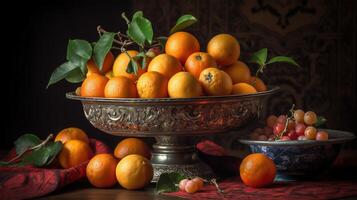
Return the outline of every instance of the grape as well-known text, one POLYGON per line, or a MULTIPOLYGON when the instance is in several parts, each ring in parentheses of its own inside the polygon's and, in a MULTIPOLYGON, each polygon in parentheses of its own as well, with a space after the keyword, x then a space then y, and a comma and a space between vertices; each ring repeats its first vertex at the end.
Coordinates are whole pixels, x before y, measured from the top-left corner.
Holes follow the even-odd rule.
POLYGON ((297 133, 293 130, 292 130, 288 132, 287 136, 292 140, 296 140, 298 137, 297 133))
POLYGON ((304 136, 304 133, 306 128, 305 124, 301 123, 297 123, 295 127, 295 132, 296 132, 298 136, 304 136))
POLYGON ((285 124, 279 123, 275 124, 275 125, 273 129, 273 133, 278 136, 278 134, 279 136, 284 129, 285 127, 285 124))
POLYGON ((308 126, 305 130, 304 134, 307 139, 310 140, 315 140, 316 136, 316 132, 317 132, 316 128, 312 126, 308 126))
POLYGON ((315 113, 316 112, 310 111, 309 111, 305 113, 304 117, 304 121, 306 125, 312 125, 316 123, 317 121, 317 117, 315 113))
POLYGON ((264 133, 264 130, 261 128, 257 128, 253 131, 259 133, 260 134, 264 133))
POLYGON ((203 179, 199 177, 195 177, 195 178, 191 180, 197 183, 199 187, 198 186, 198 190, 202 188, 204 184, 203 179))
POLYGON ((294 121, 293 120, 289 120, 287 127, 287 130, 294 130, 295 129, 295 125, 296 125, 294 121))
POLYGON ((265 135, 260 135, 258 138, 259 141, 264 141, 268 140, 267 136, 265 135))
POLYGON ((287 136, 282 136, 280 140, 281 141, 285 141, 292 140, 287 136))
POLYGON ((260 134, 256 132, 252 132, 250 135, 250 139, 253 140, 258 140, 259 135, 260 134))
POLYGON ((271 128, 273 128, 273 127, 277 122, 277 117, 274 115, 270 115, 266 120, 266 125, 271 128))
POLYGON ((179 183, 179 189, 181 190, 185 190, 185 187, 187 183, 189 180, 187 179, 182 179, 179 183))
POLYGON ((297 110, 295 110, 294 115, 293 115, 296 122, 297 123, 304 123, 304 114, 305 114, 303 110, 299 109, 297 110))
POLYGON ((280 115, 277 120, 277 123, 280 123, 285 124, 287 119, 287 116, 285 115, 280 115))
POLYGON ((274 135, 270 135, 268 138, 268 141, 275 141, 275 136, 274 135))
POLYGON ((263 131, 264 129, 264 134, 267 136, 269 136, 273 134, 273 132, 272 128, 265 126, 267 127, 264 127, 263 131))
POLYGON ((199 184, 197 182, 190 180, 188 181, 187 182, 185 186, 185 191, 188 193, 195 193, 199 188, 199 184))
POLYGON ((328 140, 328 133, 325 131, 321 131, 317 132, 316 136, 316 140, 324 141, 328 140))
POLYGON ((301 135, 301 136, 298 137, 298 140, 307 140, 307 138, 306 137, 301 135))

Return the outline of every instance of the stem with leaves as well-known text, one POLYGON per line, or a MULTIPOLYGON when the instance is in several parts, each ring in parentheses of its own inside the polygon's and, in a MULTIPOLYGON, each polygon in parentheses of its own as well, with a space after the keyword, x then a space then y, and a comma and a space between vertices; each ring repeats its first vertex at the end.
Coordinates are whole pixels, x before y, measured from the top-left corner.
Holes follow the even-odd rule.
POLYGON ((54 135, 52 134, 50 134, 46 139, 39 144, 30 148, 29 148, 25 151, 23 151, 23 152, 19 154, 15 157, 8 161, 9 164, 12 163, 20 158, 26 153, 29 151, 35 150, 41 148, 47 144, 53 139, 54 135))

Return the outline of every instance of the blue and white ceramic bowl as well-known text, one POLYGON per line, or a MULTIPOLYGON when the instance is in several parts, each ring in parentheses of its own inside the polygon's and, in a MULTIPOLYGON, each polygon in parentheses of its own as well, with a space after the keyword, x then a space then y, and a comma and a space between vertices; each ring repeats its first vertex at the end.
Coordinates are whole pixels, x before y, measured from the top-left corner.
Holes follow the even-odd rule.
POLYGON ((329 134, 329 140, 325 141, 306 140, 278 141, 260 141, 244 139, 240 139, 239 141, 244 144, 248 144, 253 153, 262 153, 273 159, 277 167, 277 180, 294 180, 313 176, 322 173, 331 166, 337 157, 343 144, 354 139, 355 137, 353 133, 336 130, 330 130, 326 130, 329 134))

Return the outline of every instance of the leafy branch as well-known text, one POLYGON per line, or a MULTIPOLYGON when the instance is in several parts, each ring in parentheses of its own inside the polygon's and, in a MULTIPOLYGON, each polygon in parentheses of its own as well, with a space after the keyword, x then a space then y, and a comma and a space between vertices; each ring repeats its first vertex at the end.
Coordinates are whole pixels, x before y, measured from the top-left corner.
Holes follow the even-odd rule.
POLYGON ((282 62, 286 63, 291 64, 300 68, 301 68, 300 66, 293 58, 285 56, 277 56, 272 58, 267 62, 268 51, 267 48, 264 48, 256 52, 250 57, 249 62, 254 63, 258 65, 258 69, 255 76, 258 77, 259 73, 263 73, 264 70, 267 66, 268 65, 275 63, 282 63, 282 62))

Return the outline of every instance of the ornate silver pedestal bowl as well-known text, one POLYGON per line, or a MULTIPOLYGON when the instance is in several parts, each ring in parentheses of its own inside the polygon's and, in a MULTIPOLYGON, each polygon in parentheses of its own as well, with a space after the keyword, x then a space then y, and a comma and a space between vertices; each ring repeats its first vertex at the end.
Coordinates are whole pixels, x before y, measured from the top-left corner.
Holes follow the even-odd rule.
POLYGON ((242 126, 253 120, 258 118, 263 108, 263 99, 277 92, 279 88, 274 88, 264 92, 260 92, 255 94, 245 95, 216 96, 192 98, 188 99, 184 98, 180 99, 172 98, 145 99, 133 98, 101 98, 81 97, 72 92, 66 94, 67 99, 80 100, 82 103, 85 115, 92 125, 102 131, 116 136, 139 137, 155 137, 157 143, 153 145, 153 149, 151 161, 154 169, 154 175, 153 182, 156 182, 161 173, 166 172, 179 172, 193 177, 193 175, 208 178, 214 176, 212 170, 204 163, 200 161, 195 151, 195 145, 192 141, 191 137, 208 134, 222 133, 242 126))

